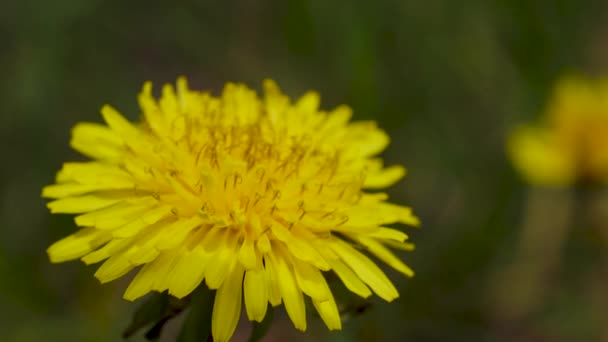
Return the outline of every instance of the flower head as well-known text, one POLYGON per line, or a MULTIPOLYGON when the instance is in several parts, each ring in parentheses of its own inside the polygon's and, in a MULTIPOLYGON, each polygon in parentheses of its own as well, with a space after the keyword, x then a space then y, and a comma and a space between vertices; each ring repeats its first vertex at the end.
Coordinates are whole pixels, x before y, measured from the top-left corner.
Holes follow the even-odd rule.
POLYGON ((515 166, 527 181, 533 184, 556 186, 569 186, 579 182, 608 182, 608 82, 604 80, 595 81, 571 77, 561 80, 556 86, 553 97, 539 125, 523 125, 514 130, 508 140, 508 151, 515 166))
POLYGON ((409 277, 414 273, 386 247, 412 250, 403 232, 384 226, 393 223, 419 224, 409 208, 389 203, 385 193, 368 191, 389 186, 404 176, 405 170, 401 166, 384 167, 381 159, 373 157, 387 146, 390 138, 372 122, 349 122, 351 110, 344 105, 328 112, 319 111, 319 95, 309 91, 293 105, 271 80, 264 81, 264 98, 241 84, 227 84, 220 97, 188 89, 185 79, 179 78, 176 89, 166 84, 158 101, 153 97, 151 83, 146 83, 138 98, 143 115, 139 123, 131 123, 109 105, 101 109, 106 125, 82 122, 74 127, 71 146, 94 161, 65 163, 56 178, 56 184, 43 188, 43 196, 56 199, 48 204, 51 212, 77 214, 75 221, 80 230, 52 245, 48 250, 51 261, 60 262, 80 258, 88 264, 104 261, 95 274, 102 283, 117 279, 136 267, 142 266, 124 294, 125 299, 133 300, 151 291, 166 291, 178 298, 186 296, 204 281, 210 289, 217 289, 212 318, 213 340, 228 341, 236 328, 243 300, 249 320, 262 321, 269 303, 274 306, 283 303, 296 328, 306 330, 304 294, 308 296, 329 329, 341 329, 341 322, 337 306, 323 272, 334 272, 349 290, 365 298, 373 292, 388 302, 398 297, 398 292, 384 273, 361 249, 365 250, 409 277))

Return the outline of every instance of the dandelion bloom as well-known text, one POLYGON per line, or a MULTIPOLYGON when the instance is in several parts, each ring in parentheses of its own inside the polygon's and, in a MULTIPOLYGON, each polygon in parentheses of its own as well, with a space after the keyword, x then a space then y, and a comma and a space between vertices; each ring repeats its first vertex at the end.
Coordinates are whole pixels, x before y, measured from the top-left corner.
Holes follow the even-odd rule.
POLYGON ((220 97, 188 89, 185 79, 179 78, 176 89, 166 84, 158 101, 153 97, 151 83, 146 83, 138 98, 143 115, 141 122, 131 123, 109 105, 100 110, 106 124, 80 123, 74 127, 71 146, 94 161, 65 163, 56 176, 56 183, 43 188, 43 196, 54 199, 48 206, 51 212, 74 214, 79 231, 53 244, 47 251, 53 263, 79 258, 88 264, 103 262, 95 274, 102 283, 112 281, 141 266, 123 296, 131 301, 152 291, 165 291, 178 298, 188 295, 204 281, 209 288, 217 289, 212 316, 212 333, 215 341, 229 341, 237 325, 243 300, 249 320, 263 321, 269 303, 273 306, 283 305, 296 328, 306 330, 305 293, 329 329, 341 329, 341 321, 337 306, 323 272, 334 272, 349 290, 362 297, 368 297, 373 292, 388 302, 398 297, 398 292, 384 273, 361 249, 365 250, 407 276, 414 273, 386 247, 413 250, 404 232, 384 226, 395 222, 418 226, 418 221, 409 208, 387 202, 387 194, 372 191, 389 186, 404 176, 406 170, 399 166, 384 167, 381 159, 374 157, 387 146, 390 138, 372 122, 349 122, 351 110, 343 105, 330 112, 319 111, 319 95, 310 91, 293 104, 270 79, 265 81, 263 99, 244 85, 227 83, 220 97))
POLYGON ((535 125, 523 125, 514 130, 508 140, 508 151, 515 166, 527 181, 533 184, 556 186, 569 186, 579 182, 608 182, 608 80, 587 80, 582 78, 570 77, 558 82, 552 98, 540 123, 535 125))

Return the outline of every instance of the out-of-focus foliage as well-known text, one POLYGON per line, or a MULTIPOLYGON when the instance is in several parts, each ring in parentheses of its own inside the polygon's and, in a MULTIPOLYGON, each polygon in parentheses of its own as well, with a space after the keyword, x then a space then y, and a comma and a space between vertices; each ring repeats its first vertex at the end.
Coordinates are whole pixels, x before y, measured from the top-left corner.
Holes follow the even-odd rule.
MULTIPOLYGON (((398 282, 401 298, 393 304, 375 303, 361 315, 350 309, 343 333, 328 333, 317 320, 305 336, 293 330, 279 309, 265 340, 405 340, 426 341, 503 339, 508 340, 592 340, 606 334, 606 248, 607 196, 597 189, 575 192, 569 201, 545 201, 539 210, 504 157, 504 136, 516 123, 533 119, 543 106, 555 80, 564 72, 575 71, 602 75, 608 64, 608 32, 605 1, 446 0, 364 1, 179 1, 157 4, 146 1, 61 0, 55 1, 25 0, 0 2, 0 153, 4 157, 0 173, 0 337, 1 341, 116 341, 127 326, 136 307, 119 299, 127 283, 120 281, 102 286, 92 277, 93 269, 76 262, 51 266, 44 252, 49 243, 75 230, 70 217, 50 216, 38 194, 42 185, 50 183, 62 160, 81 159, 67 147, 71 125, 80 120, 100 121, 98 110, 106 101, 120 108, 133 120, 138 114, 134 94, 146 79, 159 84, 173 81, 178 74, 187 75, 193 88, 218 90, 227 81, 241 81, 254 85, 267 76, 276 79, 288 94, 295 96, 312 87, 324 95, 324 109, 344 102, 354 107, 354 119, 375 119, 394 139, 385 156, 388 164, 406 164, 410 175, 390 192, 393 200, 415 206, 424 228, 410 234, 419 249, 404 256, 417 272, 416 278, 398 282), (507 278, 500 272, 518 262, 521 238, 534 210, 534 221, 548 223, 565 204, 574 212, 566 223, 562 244, 549 281, 542 282, 543 299, 531 311, 519 316, 502 315, 495 299, 497 278, 515 284, 527 281, 526 272, 507 278)), ((176 339, 181 317, 167 325, 162 339, 176 339)), ((242 323, 234 338, 246 341, 251 328, 242 323)), ((546 230, 530 242, 543 246, 546 230)), ((543 253, 532 256, 543 261, 543 253)))

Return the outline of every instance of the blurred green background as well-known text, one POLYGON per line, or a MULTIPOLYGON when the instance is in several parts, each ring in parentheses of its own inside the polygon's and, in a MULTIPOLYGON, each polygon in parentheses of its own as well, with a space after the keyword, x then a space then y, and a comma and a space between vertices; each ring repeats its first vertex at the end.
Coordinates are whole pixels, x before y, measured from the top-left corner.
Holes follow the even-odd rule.
MULTIPOLYGON (((410 281, 389 270, 401 293, 401 299, 388 305, 377 301, 370 310, 345 322, 343 333, 329 333, 315 318, 307 334, 297 333, 281 311, 265 340, 322 341, 590 341, 608 339, 608 280, 607 243, 597 231, 603 229, 601 211, 587 210, 591 201, 601 208, 604 196, 597 188, 591 195, 528 189, 512 170, 504 153, 504 137, 513 125, 534 118, 541 110, 554 81, 565 72, 578 71, 598 76, 608 68, 608 2, 584 0, 506 0, 252 1, 202 1, 184 0, 157 4, 149 1, 51 0, 0 1, 0 152, 3 158, 0 174, 0 341, 118 341, 136 305, 120 300, 128 280, 101 285, 92 276, 95 269, 76 262, 51 266, 45 253, 47 245, 75 229, 69 216, 50 216, 40 195, 41 186, 49 184, 63 161, 82 158, 68 148, 70 127, 79 121, 101 121, 97 109, 109 102, 134 120, 138 115, 136 96, 143 82, 150 79, 158 86, 186 74, 193 88, 219 90, 226 81, 241 81, 259 89, 262 78, 272 77, 294 98, 310 88, 321 92, 325 109, 344 103, 354 107, 354 119, 374 119, 392 135, 392 144, 384 155, 388 163, 405 164, 409 171, 408 177, 391 190, 393 200, 411 205, 424 222, 421 230, 408 229, 418 250, 402 255, 418 274, 410 281), (539 288, 531 309, 520 309, 531 304, 518 287, 529 279, 525 272, 507 271, 546 256, 541 252, 522 259, 519 246, 530 208, 541 204, 548 219, 565 211, 573 211, 572 218, 557 221, 568 231, 555 264, 539 288), (565 205, 562 197, 575 198, 565 205)), ((163 339, 170 342, 180 322, 169 325, 163 339)), ((246 340, 248 326, 242 323, 234 340, 246 340)), ((544 243, 544 232, 536 240, 540 252, 544 243)))

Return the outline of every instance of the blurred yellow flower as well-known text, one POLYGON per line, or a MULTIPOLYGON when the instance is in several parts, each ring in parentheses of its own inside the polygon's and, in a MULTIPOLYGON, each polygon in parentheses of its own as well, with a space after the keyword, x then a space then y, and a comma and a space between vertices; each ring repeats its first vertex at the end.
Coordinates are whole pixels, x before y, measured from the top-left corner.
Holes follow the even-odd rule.
POLYGON ((578 182, 608 182, 608 80, 589 80, 577 77, 569 77, 558 82, 546 111, 539 124, 533 125, 524 125, 514 130, 508 139, 507 150, 516 168, 529 183, 538 185, 555 186, 571 186, 578 182))
POLYGON ((151 291, 166 291, 178 298, 186 296, 204 281, 210 289, 217 289, 212 317, 213 341, 229 341, 237 325, 243 299, 249 320, 263 321, 269 304, 277 306, 283 303, 296 328, 306 330, 305 293, 329 329, 341 329, 341 320, 336 303, 322 271, 333 271, 349 290, 362 297, 369 297, 372 291, 387 301, 398 298, 398 291, 380 268, 359 249, 365 250, 407 276, 414 273, 386 247, 413 250, 404 232, 384 226, 391 223, 419 224, 409 207, 388 203, 386 193, 366 191, 390 186, 404 176, 406 170, 399 166, 384 167, 381 159, 374 157, 387 146, 390 138, 372 122, 350 122, 351 110, 343 105, 330 112, 319 111, 319 94, 309 91, 293 105, 272 80, 264 81, 264 97, 260 99, 254 91, 241 84, 227 84, 220 97, 188 89, 185 79, 179 78, 176 89, 166 84, 158 101, 152 95, 152 83, 146 83, 138 98, 143 115, 140 123, 131 123, 110 106, 103 106, 101 113, 107 125, 81 122, 74 127, 71 146, 95 161, 66 163, 56 176, 56 184, 43 188, 43 197, 56 199, 47 204, 52 213, 79 214, 75 218, 79 231, 53 244, 47 251, 52 262, 60 262, 80 258, 87 264, 105 261, 94 275, 103 283, 116 279, 138 266, 142 266, 124 294, 125 299, 133 300, 151 291))

